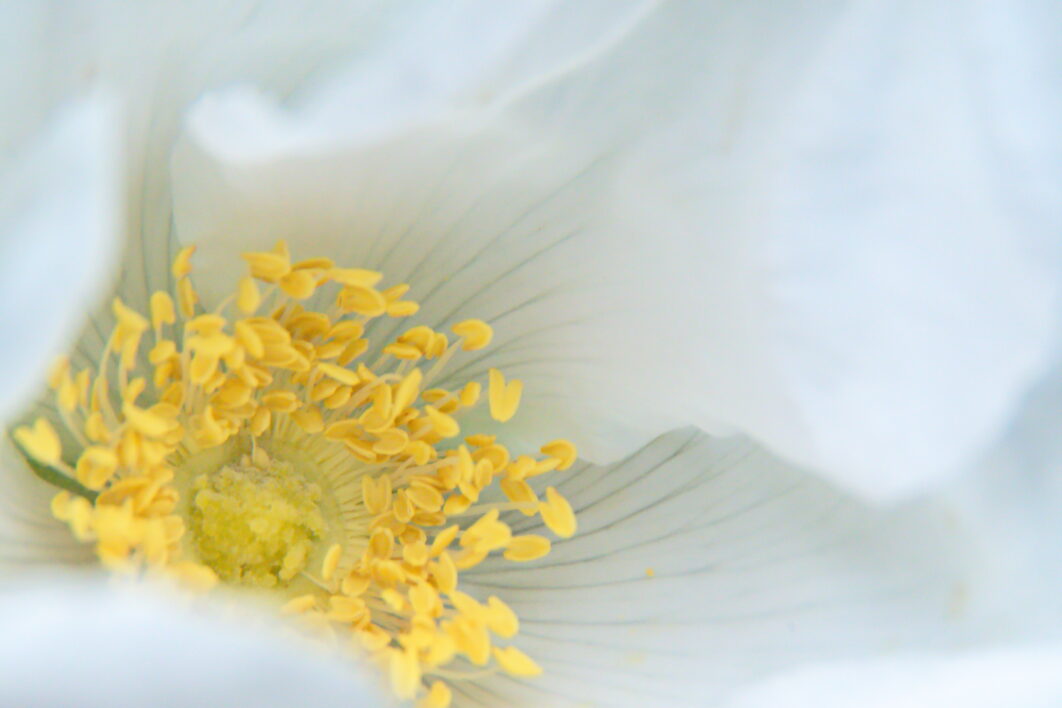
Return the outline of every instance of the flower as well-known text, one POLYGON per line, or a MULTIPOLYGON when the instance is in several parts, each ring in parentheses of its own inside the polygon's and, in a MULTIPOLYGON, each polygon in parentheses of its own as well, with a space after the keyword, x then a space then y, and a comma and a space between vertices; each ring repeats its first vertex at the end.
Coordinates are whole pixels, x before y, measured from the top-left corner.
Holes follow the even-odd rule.
POLYGON ((556 537, 571 537, 578 526, 569 502, 552 485, 537 493, 528 481, 573 466, 577 448, 564 438, 545 442, 537 455, 514 455, 492 435, 464 432, 458 418, 481 402, 495 423, 507 423, 518 411, 523 384, 491 368, 486 387, 476 380, 444 386, 447 364, 489 347, 493 334, 489 325, 473 318, 452 324, 453 340, 423 324, 408 328, 392 340, 373 341, 373 335, 419 310, 405 283, 377 290, 382 273, 338 266, 326 257, 293 260, 283 240, 271 251, 243 254, 249 269, 230 296, 205 311, 191 278, 193 245, 182 249, 173 262, 174 294, 156 290, 144 315, 115 298, 112 309, 115 323, 99 362, 76 370, 63 358, 49 376, 56 409, 73 452, 44 415, 12 432, 33 471, 62 490, 51 499, 52 515, 68 524, 76 540, 93 543, 100 562, 123 572, 165 572, 202 591, 222 582, 283 597, 280 613, 298 615, 332 634, 345 632, 389 671, 395 695, 443 708, 452 700, 450 682, 466 675, 450 668, 456 657, 523 677, 541 674, 540 667, 515 645, 495 645, 518 634, 519 619, 496 594, 478 600, 464 592, 460 575, 498 550, 511 562, 530 562, 549 554, 550 538, 539 534, 514 534, 499 512, 513 510, 539 517, 556 537), (488 495, 496 481, 504 497, 488 495))
MULTIPOLYGON (((143 307, 152 291, 168 289, 165 262, 180 250, 170 229, 170 176, 177 237, 200 245, 203 301, 215 302, 240 252, 263 252, 279 237, 342 262, 380 270, 418 288, 427 327, 483 316, 497 331, 496 356, 459 371, 474 380, 496 366, 527 384, 514 447, 570 435, 591 460, 611 460, 680 425, 737 426, 786 456, 874 499, 922 490, 962 469, 1003 425, 1019 396, 1049 362, 1058 278, 1050 264, 1052 217, 1028 219, 1042 193, 1058 183, 1051 167, 1023 140, 1043 112, 1000 110, 988 131, 969 99, 949 93, 953 67, 970 65, 965 45, 916 42, 919 62, 896 60, 887 28, 939 38, 938 22, 990 40, 986 53, 1031 70, 984 74, 982 106, 1034 105, 1039 86, 1007 81, 1011 74, 1038 77, 1035 45, 992 34, 992 9, 909 12, 862 5, 843 13, 656 3, 606 17, 576 9, 495 10, 471 33, 466 14, 408 12, 398 23, 359 5, 361 14, 294 23, 283 4, 187 24, 156 21, 173 43, 121 34, 136 23, 120 12, 108 23, 120 36, 92 59, 128 96, 161 95, 131 106, 133 232, 120 297, 143 307), (279 16, 301 49, 294 64, 272 44, 279 16), (1022 175, 996 200, 1000 154, 1022 175), (338 37, 352 25, 364 27, 356 57, 338 37), (1008 284, 991 310, 967 308, 1001 293, 984 272, 1008 284), (353 60, 346 73, 315 68, 340 55, 353 60), (904 109, 929 104, 928 116, 912 121, 904 109), (175 46, 180 66, 155 61, 175 46), (208 91, 238 78, 252 85, 208 91), (935 101, 904 98, 918 88, 935 101)), ((551 658, 536 690, 615 701, 664 696, 677 703, 714 699, 763 672, 816 657, 991 637, 992 584, 965 564, 967 518, 948 530, 942 508, 877 513, 756 453, 732 489, 725 456, 699 437, 672 434, 614 469, 575 467, 558 486, 571 501, 583 531, 525 573, 483 565, 482 593, 506 589, 529 637, 551 658), (741 636, 705 631, 728 618, 741 636), (617 555, 603 551, 629 534, 637 538, 617 555), (777 604, 768 601, 775 586, 787 591, 777 604), (820 643, 792 648, 788 636, 820 643), (715 592, 720 614, 701 600, 715 592)), ((495 677, 463 688, 459 700, 533 696, 495 677)), ((1013 37, 1034 35, 1024 13, 1013 37)), ((140 17, 167 12, 146 4, 140 17)))

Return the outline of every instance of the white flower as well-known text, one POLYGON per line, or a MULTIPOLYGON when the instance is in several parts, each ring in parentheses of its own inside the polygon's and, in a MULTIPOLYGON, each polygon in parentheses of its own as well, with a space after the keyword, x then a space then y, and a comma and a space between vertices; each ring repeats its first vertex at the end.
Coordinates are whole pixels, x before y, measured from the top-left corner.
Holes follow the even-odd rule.
MULTIPOLYGON (((83 8, 100 46, 73 45, 62 59, 94 69, 126 99, 131 162, 123 300, 144 306, 151 291, 169 286, 167 264, 180 243, 198 243, 202 299, 213 304, 234 279, 237 255, 287 237, 302 257, 321 254, 411 283, 429 326, 483 316, 498 333, 491 355, 462 365, 461 378, 483 378, 494 365, 526 382, 514 445, 569 436, 594 461, 616 460, 661 433, 686 425, 744 431, 782 455, 876 501, 924 490, 968 466, 998 435, 1024 392, 1051 362, 1058 303, 1057 214, 1042 206, 1058 195, 1057 145, 1048 141, 1058 106, 1045 98, 1051 54, 1033 5, 1012 14, 994 8, 900 8, 865 2, 842 8, 700 4, 405 6, 394 15, 370 3, 338 13, 280 4, 219 10, 136 6, 99 16, 83 8)), ((503 595, 523 619, 522 639, 547 671, 532 683, 495 677, 454 688, 459 702, 564 702, 704 704, 770 671, 804 662, 1024 634, 1019 612, 1007 633, 998 629, 998 596, 1008 593, 967 516, 951 527, 944 506, 876 512, 739 441, 708 441, 693 433, 672 433, 614 468, 578 468, 557 484, 576 508, 581 531, 538 564, 514 570, 487 562, 474 575, 482 593, 503 595)), ((76 292, 62 313, 32 312, 58 334, 38 340, 8 318, 20 352, 40 361, 84 304, 76 292)), ((49 532, 13 536, 12 556, 77 555, 49 532)), ((86 268, 94 259, 51 248, 48 255, 86 268)), ((6 375, 29 380, 32 366, 11 360, 6 375)), ((3 244, 26 242, 6 224, 3 244)))

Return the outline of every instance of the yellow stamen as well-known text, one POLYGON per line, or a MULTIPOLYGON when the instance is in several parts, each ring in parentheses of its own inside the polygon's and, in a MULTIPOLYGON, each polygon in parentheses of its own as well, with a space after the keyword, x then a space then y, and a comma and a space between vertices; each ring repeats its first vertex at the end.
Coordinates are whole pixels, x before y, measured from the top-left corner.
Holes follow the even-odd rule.
POLYGON ((516 415, 523 385, 492 368, 486 379, 430 387, 453 357, 489 346, 494 332, 483 320, 466 320, 451 327, 456 340, 423 324, 405 329, 389 341, 373 341, 374 318, 413 316, 421 307, 407 296, 409 284, 381 287, 382 273, 338 266, 325 257, 293 262, 283 240, 271 250, 244 254, 249 272, 220 304, 204 311, 192 282, 191 247, 180 250, 173 264, 174 291, 151 293, 147 317, 118 299, 112 305, 115 325, 99 367, 74 372, 65 359, 48 376, 77 464, 65 464, 59 434, 44 417, 13 432, 24 451, 86 494, 57 493, 50 509, 80 541, 94 543, 101 563, 124 570, 143 568, 166 573, 191 590, 207 591, 218 583, 254 588, 276 597, 279 610, 334 636, 346 632, 385 666, 396 695, 433 708, 446 708, 453 698, 448 682, 462 679, 446 666, 455 659, 520 676, 536 676, 540 667, 515 647, 494 647, 493 638, 519 638, 519 619, 501 597, 483 602, 460 590, 463 573, 496 553, 513 562, 529 562, 549 554, 552 542, 543 535, 515 535, 500 511, 537 515, 556 536, 574 535, 577 523, 569 503, 551 486, 541 500, 528 479, 572 466, 578 456, 574 444, 561 438, 543 445, 538 456, 514 453, 490 434, 463 434, 461 415, 484 404, 501 424, 516 415), (319 312, 307 303, 317 294, 330 308, 319 312), (369 350, 382 353, 375 363, 358 359, 369 350), (488 491, 497 482, 507 501, 488 491), (152 345, 140 346, 149 328, 152 345))
POLYGON ((505 422, 511 419, 516 412, 522 395, 522 382, 518 380, 513 380, 507 383, 502 373, 496 369, 490 369, 489 374, 489 398, 491 417, 500 422, 505 422))

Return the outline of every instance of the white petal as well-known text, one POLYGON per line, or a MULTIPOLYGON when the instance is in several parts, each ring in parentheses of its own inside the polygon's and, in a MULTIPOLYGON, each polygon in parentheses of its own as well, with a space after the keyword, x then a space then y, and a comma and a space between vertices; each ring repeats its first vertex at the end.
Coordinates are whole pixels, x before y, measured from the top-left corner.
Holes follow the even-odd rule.
MULTIPOLYGON (((874 499, 896 498, 952 474, 988 444, 1055 349, 1060 300, 1058 269, 1062 171, 1059 166, 1057 71, 1056 13, 1044 3, 947 6, 862 2, 832 8, 791 3, 760 10, 744 3, 729 12, 704 8, 699 18, 672 6, 599 63, 528 100, 541 125, 580 130, 576 139, 614 145, 619 128, 630 169, 643 177, 644 199, 656 201, 663 229, 684 226, 691 239, 685 257, 697 270, 695 288, 677 272, 673 280, 686 289, 674 295, 687 324, 682 345, 668 349, 669 361, 689 366, 671 378, 699 394, 694 421, 720 419, 740 426, 778 451, 874 499), (632 95, 652 108, 632 105, 632 95)), ((630 325, 668 341, 658 321, 633 319, 630 325)))
MULTIPOLYGON (((495 594, 510 604, 522 621, 516 644, 542 664, 545 674, 529 682, 497 676, 479 687, 458 685, 471 704, 540 705, 709 705, 752 679, 809 661, 869 657, 910 647, 945 647, 986 630, 999 601, 981 576, 963 527, 941 506, 921 505, 887 513, 874 511, 785 465, 747 442, 686 432, 669 434, 616 467, 572 469, 557 486, 576 509, 580 529, 572 539, 555 541, 552 554, 539 561, 520 565, 490 561, 461 575, 478 596, 495 594)), ((508 519, 516 533, 548 533, 537 520, 515 514, 508 519)))
MULTIPOLYGON (((360 64, 300 110, 282 113, 259 94, 241 88, 205 98, 190 113, 187 139, 176 150, 174 162, 175 218, 181 240, 201 245, 196 260, 207 302, 217 301, 240 273, 240 251, 270 246, 278 238, 289 238, 299 256, 325 254, 342 261, 383 269, 391 279, 413 282, 412 296, 426 301, 418 320, 442 327, 466 317, 484 317, 497 327, 499 344, 488 359, 465 358, 461 375, 481 378, 490 365, 506 365, 511 373, 529 380, 518 425, 530 442, 570 434, 590 456, 613 457, 685 419, 666 415, 616 417, 613 410, 629 411, 640 397, 612 387, 613 396, 579 394, 588 388, 600 356, 583 356, 584 334, 572 320, 616 309, 615 303, 595 297, 604 277, 621 278, 629 290, 629 268, 611 267, 610 260, 645 262, 634 250, 656 250, 647 241, 612 253, 586 222, 609 196, 610 175, 581 152, 568 156, 566 144, 533 142, 508 119, 484 126, 484 114, 470 112, 474 99, 498 84, 479 58, 466 63, 461 81, 436 85, 429 81, 384 131, 374 115, 335 108, 372 102, 384 85, 401 94, 403 61, 373 62, 373 73, 360 64), (339 85, 350 92, 339 99, 339 85), (334 128, 344 118, 345 131, 334 128)), ((637 15, 634 11, 596 26, 591 22, 507 28, 508 36, 523 28, 532 38, 509 49, 506 60, 519 79, 569 64, 616 39, 637 15), (573 24, 582 28, 583 46, 574 40, 573 24)), ((463 33, 430 32, 441 54, 448 43, 469 44, 463 33)), ((423 47, 409 61, 425 61, 423 47)))
POLYGON ((976 530, 996 563, 993 573, 1007 581, 1003 591, 1010 598, 1011 626, 1030 628, 1026 641, 1057 639, 1056 630, 1062 626, 1062 574, 1047 571, 1062 566, 1062 516, 1057 512, 1062 506, 1062 437, 1057 433, 1062 427, 1062 366, 1056 366, 1052 374, 1027 397, 1020 416, 1010 427, 1007 434, 975 470, 948 490, 949 501, 960 511, 968 526, 976 530))
POLYGON ((207 97, 189 116, 189 127, 204 150, 227 163, 259 163, 334 149, 335 143, 374 143, 414 125, 432 122, 465 106, 482 104, 564 68, 637 18, 646 2, 628 0, 622 3, 590 2, 573 7, 557 2, 524 2, 492 3, 481 0, 464 0, 444 5, 413 3, 398 8, 341 74, 307 92, 295 103, 297 113, 294 117, 252 86, 245 86, 207 97))
POLYGON ((0 614, 4 640, 0 645, 0 696, 11 706, 81 706, 85 708, 120 708, 151 705, 166 708, 215 707, 241 705, 269 707, 312 705, 317 708, 385 705, 366 680, 355 672, 353 659, 342 660, 283 632, 271 621, 246 624, 209 607, 194 608, 175 597, 154 594, 146 588, 120 588, 89 577, 51 576, 5 589, 0 614))
POLYGON ((774 677, 726 704, 727 708, 772 708, 783 705, 795 708, 846 708, 850 706, 865 708, 937 708, 941 706, 961 706, 965 708, 1049 708, 1062 704, 1062 645, 1035 645, 1011 647, 950 655, 907 655, 869 662, 847 661, 798 670, 774 677))
MULTIPOLYGON (((783 454, 875 499, 911 492, 956 470, 990 440, 1050 351, 1059 292, 1051 239, 1059 220, 1047 207, 1058 188, 1049 116, 1044 54, 1033 5, 997 22, 991 8, 950 10, 865 3, 846 8, 722 6, 666 4, 617 26, 561 70, 507 92, 507 105, 445 120, 445 87, 403 105, 386 136, 379 116, 346 109, 387 90, 400 95, 402 72, 366 80, 339 80, 320 98, 285 113, 245 90, 207 99, 191 113, 189 143, 177 161, 177 222, 183 239, 217 243, 227 262, 249 243, 288 237, 408 279, 429 302, 420 319, 433 324, 478 314, 496 322, 504 355, 466 373, 500 362, 527 380, 528 406, 520 425, 532 435, 568 434, 594 459, 612 458, 678 422, 741 427, 783 454), (979 68, 984 81, 957 85, 958 77, 979 68)), ((425 62, 404 56, 377 70, 425 62)))
POLYGON ((117 211, 120 198, 117 128, 110 101, 100 94, 62 108, 47 127, 0 165, 0 349, 4 353, 0 370, 0 420, 9 416, 41 387, 44 375, 53 358, 67 348, 73 335, 84 325, 84 315, 98 299, 102 287, 111 272, 117 246, 117 211))

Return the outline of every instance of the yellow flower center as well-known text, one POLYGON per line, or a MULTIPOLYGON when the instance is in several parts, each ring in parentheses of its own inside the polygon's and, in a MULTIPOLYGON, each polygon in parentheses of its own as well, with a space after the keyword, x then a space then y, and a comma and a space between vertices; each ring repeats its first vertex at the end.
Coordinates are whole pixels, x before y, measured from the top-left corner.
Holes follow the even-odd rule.
POLYGON ((324 520, 319 505, 321 489, 298 474, 290 463, 279 462, 256 464, 249 458, 236 465, 227 465, 215 473, 199 475, 194 482, 190 517, 195 549, 204 564, 216 572, 222 580, 266 588, 288 583, 306 567, 309 554, 324 531, 324 520))
MULTIPOLYGON (((81 541, 94 542, 100 560, 111 567, 169 574, 193 589, 208 590, 218 582, 274 592, 282 611, 333 632, 346 632, 384 666, 396 695, 437 708, 450 704, 449 683, 466 675, 449 664, 460 657, 474 665, 525 677, 541 673, 536 663, 513 645, 496 645, 517 635, 520 622, 500 597, 475 598, 459 589, 461 573, 496 553, 516 563, 546 556, 552 544, 546 536, 513 534, 501 511, 537 515, 556 536, 571 537, 577 526, 570 505, 552 486, 540 493, 529 480, 572 465, 576 448, 565 439, 545 443, 538 456, 513 454, 492 435, 462 435, 460 416, 481 403, 482 381, 432 388, 452 358, 490 345, 492 329, 479 319, 453 324, 450 336, 423 325, 411 327, 387 342, 372 342, 374 320, 407 317, 419 311, 403 284, 380 290, 381 273, 337 266, 324 257, 293 263, 283 241, 270 252, 244 254, 251 270, 217 309, 204 312, 190 277, 192 248, 185 248, 174 261, 175 294, 155 292, 144 315, 116 299, 113 308, 116 324, 99 366, 76 370, 64 359, 50 376, 61 422, 77 445, 64 447, 52 423, 42 417, 14 432, 34 471, 63 488, 52 501, 52 511, 81 541)), ((517 412, 523 385, 492 369, 487 376, 485 402, 494 421, 505 423, 517 412)))

